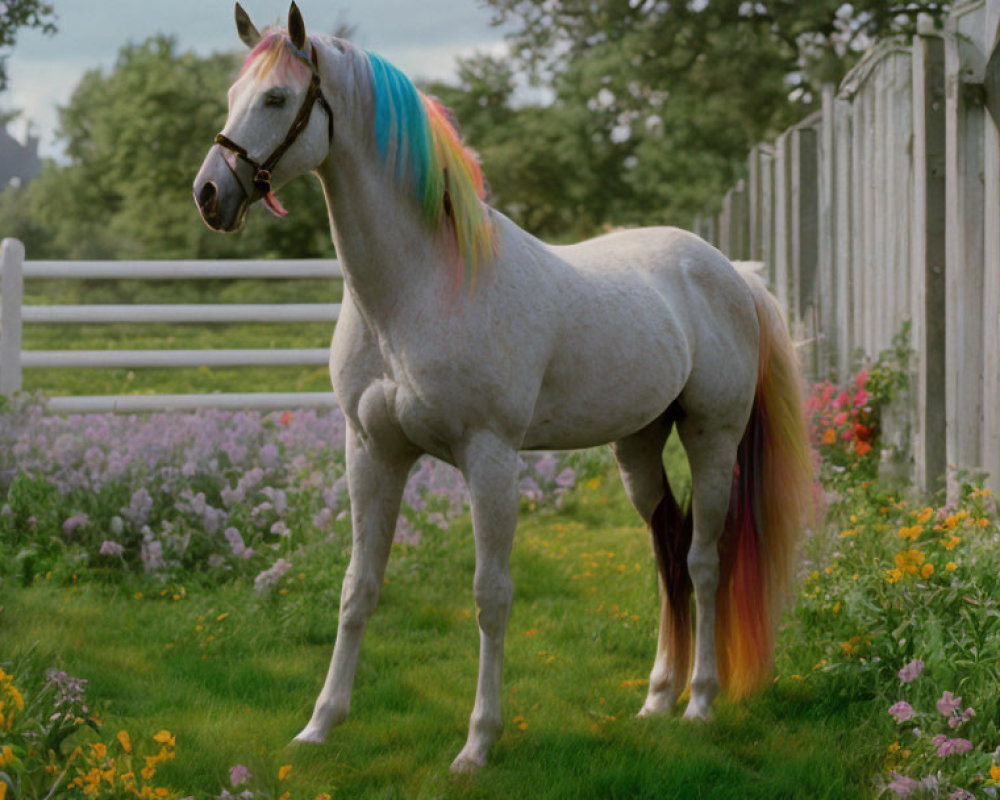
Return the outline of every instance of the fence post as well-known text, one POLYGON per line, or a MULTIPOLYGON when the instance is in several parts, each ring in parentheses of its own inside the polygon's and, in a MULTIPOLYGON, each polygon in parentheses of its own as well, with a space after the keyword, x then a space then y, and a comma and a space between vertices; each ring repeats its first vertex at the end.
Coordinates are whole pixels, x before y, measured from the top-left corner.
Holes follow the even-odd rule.
POLYGON ((946 303, 945 262, 946 258, 945 111, 944 43, 937 36, 917 36, 913 47, 914 168, 915 180, 914 217, 911 228, 914 232, 912 288, 912 346, 916 356, 916 421, 914 441, 914 465, 916 485, 928 491, 942 487, 947 466, 946 433, 946 303))
POLYGON ((24 245, 16 239, 8 238, 0 242, 0 395, 9 399, 22 388, 21 348, 22 344, 22 327, 21 310, 23 294, 23 277, 24 245))

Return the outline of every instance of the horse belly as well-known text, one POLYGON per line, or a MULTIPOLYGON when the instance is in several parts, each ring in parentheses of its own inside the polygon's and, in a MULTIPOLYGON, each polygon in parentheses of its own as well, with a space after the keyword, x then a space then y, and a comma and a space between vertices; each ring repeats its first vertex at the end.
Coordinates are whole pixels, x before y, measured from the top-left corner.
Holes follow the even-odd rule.
POLYGON ((646 426, 664 412, 682 390, 691 368, 691 358, 684 335, 673 321, 661 314, 643 314, 641 308, 618 318, 614 325, 594 325, 594 319, 577 326, 556 352, 542 383, 523 449, 572 449, 596 446, 617 440, 646 426))

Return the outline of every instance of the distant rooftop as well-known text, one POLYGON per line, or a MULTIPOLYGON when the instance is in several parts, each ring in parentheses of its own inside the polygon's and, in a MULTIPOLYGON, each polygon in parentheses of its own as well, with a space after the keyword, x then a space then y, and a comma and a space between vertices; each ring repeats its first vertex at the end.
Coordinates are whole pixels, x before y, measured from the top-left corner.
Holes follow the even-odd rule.
POLYGON ((37 137, 29 135, 25 144, 18 141, 7 131, 5 126, 0 126, 0 190, 4 189, 13 182, 17 184, 24 185, 41 174, 42 167, 38 152, 39 141, 37 137))

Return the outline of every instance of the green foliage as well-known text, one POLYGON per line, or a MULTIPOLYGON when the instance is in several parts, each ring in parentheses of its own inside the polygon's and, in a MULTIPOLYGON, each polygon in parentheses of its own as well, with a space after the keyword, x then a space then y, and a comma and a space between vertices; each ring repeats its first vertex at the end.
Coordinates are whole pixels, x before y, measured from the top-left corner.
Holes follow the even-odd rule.
MULTIPOLYGON (((14 657, 34 643, 61 668, 89 679, 88 695, 101 710, 107 734, 123 729, 136 733, 168 729, 176 739, 176 759, 164 764, 154 779, 184 795, 216 798, 221 790, 306 800, 323 793, 342 798, 631 797, 775 798, 780 797, 854 798, 867 795, 876 766, 863 722, 866 705, 826 702, 822 686, 783 681, 742 707, 720 703, 712 726, 688 725, 676 718, 636 719, 655 646, 658 609, 656 575, 647 535, 610 470, 569 494, 562 508, 524 513, 511 563, 516 593, 506 645, 504 705, 506 727, 489 768, 476 776, 448 776, 447 766, 461 746, 475 689, 478 643, 472 593, 474 546, 467 516, 443 530, 429 530, 420 545, 395 545, 378 608, 369 625, 359 663, 351 719, 318 748, 287 745, 307 719, 333 646, 339 586, 349 562, 345 540, 312 541, 290 559, 296 564, 270 596, 259 597, 243 582, 151 590, 147 585, 116 589, 85 582, 56 587, 54 578, 24 590, 0 586, 0 600, 11 622, 0 627, 0 652, 14 657), (243 764, 253 777, 233 788, 229 770, 243 764)), ((86 730, 63 749, 106 741, 108 755, 119 756, 111 735, 86 730)))
POLYGON ((805 543, 806 578, 787 630, 791 651, 799 650, 801 660, 814 662, 810 680, 831 680, 831 690, 841 697, 872 697, 883 724, 885 792, 928 792, 927 796, 972 797, 961 792, 993 790, 1000 780, 1000 705, 996 691, 1000 676, 1000 530, 995 499, 990 490, 971 482, 962 486, 952 502, 936 506, 912 493, 908 498, 880 483, 877 477, 881 410, 905 387, 909 354, 905 331, 868 371, 863 370, 843 391, 818 383, 810 402, 830 505, 826 532, 817 532, 805 543), (958 710, 949 711, 946 700, 952 695, 964 699, 958 710))

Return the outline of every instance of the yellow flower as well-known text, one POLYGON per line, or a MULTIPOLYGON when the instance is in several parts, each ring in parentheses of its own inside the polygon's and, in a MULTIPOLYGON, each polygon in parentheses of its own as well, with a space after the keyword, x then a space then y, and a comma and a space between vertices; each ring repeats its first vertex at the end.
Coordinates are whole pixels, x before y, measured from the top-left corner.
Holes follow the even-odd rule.
POLYGON ((153 736, 153 740, 168 747, 175 747, 175 738, 168 730, 162 730, 153 736))
MULTIPOLYGON (((993 781, 1000 783, 1000 765, 991 765, 990 770, 990 776, 993 781)), ((0 795, 0 800, 2 800, 2 795, 0 795)))
POLYGON ((891 569, 885 571, 885 578, 889 583, 893 584, 897 582, 902 578, 903 574, 901 570, 897 568, 898 569, 891 569))
POLYGON ((956 562, 951 561, 946 564, 945 569, 950 572, 956 570, 957 566, 956 562))
POLYGON ((120 730, 116 737, 123 749, 125 753, 132 754, 132 745, 127 730, 120 730))
POLYGON ((292 765, 284 765, 279 768, 278 773, 278 777, 279 781, 284 780, 293 769, 292 765))
POLYGON ((932 575, 934 571, 934 566, 930 563, 925 563, 921 569, 921 576, 926 579, 932 575))

